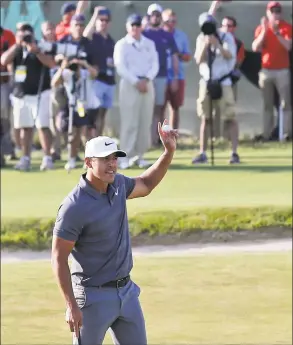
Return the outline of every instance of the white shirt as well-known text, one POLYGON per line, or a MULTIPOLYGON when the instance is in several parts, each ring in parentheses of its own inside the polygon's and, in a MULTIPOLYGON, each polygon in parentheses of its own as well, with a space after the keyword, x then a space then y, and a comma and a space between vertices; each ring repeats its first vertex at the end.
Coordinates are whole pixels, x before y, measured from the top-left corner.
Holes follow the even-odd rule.
MULTIPOLYGON (((234 70, 236 64, 237 54, 237 46, 234 38, 231 33, 225 33, 218 31, 218 33, 223 42, 222 44, 224 49, 229 50, 232 55, 232 59, 225 59, 220 52, 219 48, 216 49, 216 55, 212 65, 212 79, 219 79, 234 70)), ((210 77, 210 70, 207 62, 202 62, 199 66, 199 72, 202 78, 206 81, 208 81, 210 77)), ((197 38, 195 56, 198 50, 201 50, 204 43, 204 35, 200 34, 197 38)), ((231 85, 232 83, 230 78, 227 78, 222 81, 221 85, 231 85)))
MULTIPOLYGON (((94 89, 94 80, 91 79, 88 70, 84 69, 80 69, 80 77, 76 84, 76 92, 75 96, 76 96, 78 100, 82 101, 84 103, 85 109, 95 109, 99 108, 100 104, 99 100, 96 96, 94 89)), ((74 96, 72 95, 73 79, 73 72, 69 69, 64 69, 62 73, 63 82, 70 104, 74 103, 74 96)))
POLYGON ((142 35, 140 41, 136 40, 129 35, 128 34, 116 43, 113 56, 116 69, 119 76, 134 85, 139 79, 138 77, 145 77, 152 81, 157 75, 159 70, 159 61, 158 56, 155 45, 153 41, 147 38, 142 35))

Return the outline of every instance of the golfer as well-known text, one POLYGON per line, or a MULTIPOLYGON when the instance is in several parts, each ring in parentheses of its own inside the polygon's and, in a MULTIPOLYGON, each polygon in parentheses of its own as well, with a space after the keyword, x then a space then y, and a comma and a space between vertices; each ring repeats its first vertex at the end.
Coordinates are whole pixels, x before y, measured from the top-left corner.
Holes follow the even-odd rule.
POLYGON ((164 177, 172 160, 176 147, 176 140, 178 135, 176 130, 164 131, 159 122, 158 131, 164 148, 164 152, 155 163, 137 178, 129 178, 117 173, 117 163, 118 157, 125 157, 126 153, 118 149, 116 143, 110 138, 101 136, 94 138, 87 142, 85 150, 85 163, 88 171, 82 175, 78 184, 63 201, 59 209, 53 233, 52 252, 52 266, 66 303, 66 320, 73 334, 73 344, 90 345, 102 344, 107 330, 110 329, 114 344, 127 345, 146 345, 147 341, 144 318, 139 300, 140 289, 131 279, 130 274, 133 264, 128 220, 126 206, 126 199, 148 196, 164 177), (68 263, 68 258, 71 253, 72 261, 71 274, 68 263))

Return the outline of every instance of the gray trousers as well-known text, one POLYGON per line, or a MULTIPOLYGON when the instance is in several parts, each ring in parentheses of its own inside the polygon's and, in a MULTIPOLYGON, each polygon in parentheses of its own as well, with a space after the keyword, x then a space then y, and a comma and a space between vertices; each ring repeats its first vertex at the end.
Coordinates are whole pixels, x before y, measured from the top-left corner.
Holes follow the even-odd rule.
MULTIPOLYGON (((145 323, 142 310, 139 302, 140 288, 134 282, 130 281, 125 287, 119 288, 103 288, 89 287, 73 286, 74 294, 77 302, 83 314, 83 324, 80 330, 80 341, 81 345, 102 345, 106 333, 109 329, 115 345, 147 345, 145 323)), ((73 339, 73 345, 79 345, 78 340, 74 334, 73 339)))

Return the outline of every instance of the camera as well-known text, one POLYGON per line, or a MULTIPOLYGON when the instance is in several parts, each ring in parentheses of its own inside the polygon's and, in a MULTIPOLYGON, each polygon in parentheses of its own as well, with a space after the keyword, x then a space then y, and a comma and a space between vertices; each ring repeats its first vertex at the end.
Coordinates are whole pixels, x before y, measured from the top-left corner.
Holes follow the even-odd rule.
POLYGON ((87 56, 86 52, 82 50, 79 46, 71 43, 63 43, 53 42, 55 43, 45 41, 41 41, 37 43, 40 50, 44 53, 46 53, 52 55, 62 55, 67 58, 72 58, 85 59, 88 57, 87 56))
POLYGON ((202 13, 199 17, 199 25, 201 32, 205 35, 215 35, 217 32, 217 24, 216 20, 213 16, 208 13, 202 13))

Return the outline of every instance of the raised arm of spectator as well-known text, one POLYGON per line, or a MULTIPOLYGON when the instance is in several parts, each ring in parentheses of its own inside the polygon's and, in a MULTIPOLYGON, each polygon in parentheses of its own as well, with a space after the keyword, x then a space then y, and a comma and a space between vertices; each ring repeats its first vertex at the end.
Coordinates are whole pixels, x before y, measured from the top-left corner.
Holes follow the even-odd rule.
POLYGON ((81 14, 83 14, 88 6, 89 1, 87 0, 79 0, 77 4, 76 11, 76 15, 81 14))
POLYGON ((63 73, 65 69, 68 65, 68 61, 67 59, 63 59, 61 65, 53 76, 51 80, 51 87, 53 88, 57 87, 63 83, 63 73))
POLYGON ((83 33, 83 36, 86 37, 91 40, 94 32, 95 30, 95 25, 98 17, 99 9, 102 7, 95 7, 94 12, 90 20, 83 33))
POLYGON ((208 11, 208 12, 210 15, 215 16, 217 11, 220 7, 221 3, 221 0, 217 0, 213 1, 208 11))
POLYGON ((284 47, 286 50, 290 51, 292 48, 292 31, 291 29, 291 33, 286 34, 285 34, 284 38, 278 31, 276 32, 275 33, 275 34, 280 42, 284 47), (290 35, 291 34, 291 37, 290 35))
POLYGON ((260 52, 262 49, 265 39, 268 27, 268 23, 267 18, 263 17, 261 20, 261 25, 258 26, 255 31, 255 38, 252 44, 252 50, 255 52, 260 52))

